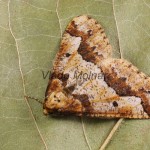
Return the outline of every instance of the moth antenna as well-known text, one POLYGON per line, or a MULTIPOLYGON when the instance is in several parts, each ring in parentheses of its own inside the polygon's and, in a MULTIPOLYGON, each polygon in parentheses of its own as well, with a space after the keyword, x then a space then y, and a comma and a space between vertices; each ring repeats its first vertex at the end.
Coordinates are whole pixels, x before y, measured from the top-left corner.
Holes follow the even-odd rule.
POLYGON ((24 97, 29 98, 34 100, 41 104, 42 104, 44 103, 40 100, 36 98, 30 96, 26 96, 24 97))

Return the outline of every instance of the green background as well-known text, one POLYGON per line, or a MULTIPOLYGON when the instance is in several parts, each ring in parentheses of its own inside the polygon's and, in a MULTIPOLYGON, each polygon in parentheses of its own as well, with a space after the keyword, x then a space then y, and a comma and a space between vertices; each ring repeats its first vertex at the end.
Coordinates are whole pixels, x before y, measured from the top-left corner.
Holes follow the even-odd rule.
MULTIPOLYGON (((57 0, 0 0, 0 86, 0 150, 25 150, 29 149, 41 150, 45 149, 54 150, 97 150, 101 147, 118 120, 114 119, 109 120, 80 118, 76 117, 54 118, 48 116, 44 116, 42 111, 42 106, 35 101, 31 100, 27 101, 24 97, 24 95, 32 96, 43 100, 48 81, 48 77, 43 80, 42 69, 45 73, 52 68, 53 59, 59 48, 62 33, 64 32, 66 26, 72 18, 78 15, 85 14, 89 15, 99 21, 104 28, 113 48, 113 55, 118 58, 125 58, 131 62, 145 73, 150 74, 150 0, 57 0)), ((110 139, 106 149, 109 150, 142 150, 140 149, 149 150, 150 144, 150 120, 132 120, 124 119, 120 124, 117 130, 110 139)))

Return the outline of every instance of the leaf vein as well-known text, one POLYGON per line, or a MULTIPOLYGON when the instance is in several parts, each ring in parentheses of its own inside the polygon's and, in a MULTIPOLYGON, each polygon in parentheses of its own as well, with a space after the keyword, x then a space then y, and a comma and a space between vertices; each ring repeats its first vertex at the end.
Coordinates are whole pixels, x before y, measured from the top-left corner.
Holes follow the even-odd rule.
POLYGON ((62 39, 62 30, 60 18, 58 10, 59 6, 59 0, 58 0, 56 6, 56 12, 59 24, 60 31, 60 35, 62 39))
POLYGON ((92 150, 87 138, 85 129, 83 119, 81 116, 81 120, 83 132, 84 137, 89 149, 90 150, 92 150))
POLYGON ((120 44, 120 38, 118 25, 115 11, 115 2, 114 1, 116 0, 112 0, 113 12, 116 25, 117 32, 118 38, 118 43, 119 47, 120 57, 123 58, 122 56, 122 52, 120 44))
MULTIPOLYGON (((122 118, 120 118, 114 126, 107 137, 102 145, 99 150, 104 150, 109 143, 115 133, 121 124, 124 119, 122 118)), ((118 38, 119 51, 120 53, 120 58, 122 58, 122 53, 120 45, 120 38, 118 26, 117 20, 115 12, 115 2, 114 1, 116 0, 112 0, 113 12, 116 25, 117 32, 118 38)))
MULTIPOLYGON (((10 8, 10 6, 11 0, 9 0, 8 3, 8 22, 10 31, 14 39, 16 46, 17 53, 18 57, 19 68, 22 80, 22 83, 24 95, 26 95, 25 84, 25 82, 22 69, 21 66, 20 54, 18 46, 17 39, 16 39, 14 34, 12 30, 11 23, 10 8)), ((44 139, 40 131, 34 116, 31 108, 26 97, 25 96, 25 100, 30 112, 32 117, 37 130, 39 134, 44 145, 46 149, 47 150, 48 150, 46 143, 44 140, 44 139)))

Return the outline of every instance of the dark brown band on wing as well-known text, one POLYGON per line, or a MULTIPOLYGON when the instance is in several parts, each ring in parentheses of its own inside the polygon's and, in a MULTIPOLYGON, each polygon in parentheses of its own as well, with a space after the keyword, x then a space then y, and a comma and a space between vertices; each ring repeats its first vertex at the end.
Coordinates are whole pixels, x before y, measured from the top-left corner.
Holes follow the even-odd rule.
POLYGON ((80 37, 83 39, 81 40, 86 40, 89 36, 90 35, 86 34, 85 33, 78 30, 77 29, 77 24, 76 26, 75 21, 71 21, 71 22, 68 27, 67 26, 66 32, 70 34, 71 36, 80 37))
POLYGON ((93 108, 91 107, 91 103, 90 103, 88 95, 84 94, 78 95, 80 94, 72 94, 74 98, 79 100, 80 101, 82 105, 85 110, 83 113, 85 113, 89 112, 87 113, 92 112, 93 108))
POLYGON ((94 53, 93 50, 97 47, 93 46, 95 47, 91 47, 87 44, 87 40, 92 34, 91 32, 92 30, 87 31, 87 33, 82 32, 78 30, 77 29, 77 24, 76 26, 75 21, 72 21, 66 30, 66 32, 72 36, 79 37, 81 37, 81 42, 78 50, 77 50, 80 55, 82 56, 83 60, 86 60, 87 62, 91 62, 95 64, 99 61, 100 61, 100 56, 98 57, 97 53, 94 53))
POLYGON ((144 90, 142 90, 140 89, 136 91, 131 89, 131 88, 126 82, 126 78, 122 77, 123 78, 119 78, 118 79, 117 74, 112 68, 111 73, 105 72, 102 70, 102 71, 104 75, 104 79, 106 83, 107 83, 109 87, 113 88, 119 96, 135 96, 141 98, 142 102, 143 103, 141 103, 145 112, 149 115, 150 115, 150 106, 148 102, 148 98, 146 97, 146 93, 148 93, 144 90))
POLYGON ((84 41, 82 41, 80 45, 78 50, 77 50, 80 55, 82 56, 83 60, 86 60, 87 62, 91 62, 95 64, 96 65, 97 60, 95 56, 94 57, 93 49, 84 41))
MULTIPOLYGON (((118 78, 116 73, 113 70, 112 73, 108 73, 102 70, 104 75, 104 79, 108 86, 114 89, 119 96, 135 96, 141 98, 142 102, 142 105, 145 112, 149 115, 150 115, 150 106, 148 102, 148 98, 146 97, 146 93, 140 90, 140 89, 137 91, 132 90, 130 86, 126 83, 126 78, 122 77, 123 78, 118 78)), ((94 52, 93 53, 94 48, 92 48, 87 44, 86 40, 91 36, 90 31, 86 34, 82 32, 77 30, 77 26, 76 26, 74 21, 73 20, 67 29, 66 32, 73 36, 80 37, 82 38, 81 43, 78 50, 78 53, 82 56, 83 60, 86 60, 88 62, 94 63, 95 65, 103 59, 101 58, 100 60, 100 56, 98 57, 97 58, 94 52)))

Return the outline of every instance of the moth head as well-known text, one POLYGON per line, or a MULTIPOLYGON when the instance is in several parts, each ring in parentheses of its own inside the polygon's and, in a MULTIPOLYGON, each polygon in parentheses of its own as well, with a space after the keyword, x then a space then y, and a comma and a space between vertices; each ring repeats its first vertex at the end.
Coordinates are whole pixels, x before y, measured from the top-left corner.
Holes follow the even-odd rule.
POLYGON ((62 92, 61 91, 57 92, 59 91, 55 91, 51 93, 50 93, 47 97, 44 104, 44 114, 52 113, 52 112, 56 111, 60 111, 68 106, 70 101, 69 101, 67 96, 62 92))

